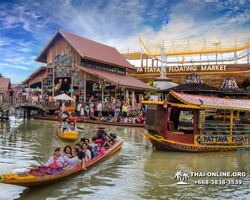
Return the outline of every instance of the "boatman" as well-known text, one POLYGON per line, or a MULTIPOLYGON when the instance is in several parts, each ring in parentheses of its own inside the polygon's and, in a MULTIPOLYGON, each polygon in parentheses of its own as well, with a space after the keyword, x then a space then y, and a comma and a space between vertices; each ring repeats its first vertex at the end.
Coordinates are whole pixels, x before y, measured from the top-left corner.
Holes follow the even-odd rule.
POLYGON ((99 125, 99 130, 96 135, 97 139, 103 139, 101 140, 105 142, 103 146, 107 146, 105 145, 111 146, 110 142, 105 138, 107 137, 111 139, 109 140, 113 140, 113 138, 103 130, 106 128, 102 125, 99 125))

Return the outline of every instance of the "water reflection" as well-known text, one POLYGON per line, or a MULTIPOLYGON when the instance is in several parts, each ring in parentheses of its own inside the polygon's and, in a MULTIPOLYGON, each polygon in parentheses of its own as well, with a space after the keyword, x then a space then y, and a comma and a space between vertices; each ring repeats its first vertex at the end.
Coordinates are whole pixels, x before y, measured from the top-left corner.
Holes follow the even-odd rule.
MULTIPOLYGON (((139 128, 119 127, 111 126, 107 128, 107 132, 117 133, 118 139, 123 139, 124 143, 122 149, 106 160, 81 174, 65 181, 42 187, 36 188, 26 189, 22 187, 0 184, 0 190, 7 192, 0 195, 0 199, 15 199, 21 196, 20 199, 82 199, 166 199, 217 199, 244 198, 248 199, 249 192, 248 185, 250 183, 249 176, 245 178, 243 186, 205 186, 193 185, 195 178, 191 178, 189 181, 192 185, 182 186, 177 186, 174 177, 176 171, 181 169, 186 172, 197 171, 205 172, 212 171, 224 172, 225 171, 244 171, 249 174, 249 152, 233 152, 215 153, 197 154, 166 152, 152 150, 151 145, 143 135, 147 130, 139 128)), ((30 168, 30 167, 43 164, 52 154, 55 148, 59 146, 63 147, 67 144, 74 146, 76 142, 68 143, 58 137, 57 132, 57 127, 61 123, 57 122, 34 120, 24 120, 15 118, 8 122, 0 122, 0 173, 7 173, 17 168, 30 168)), ((86 137, 91 138, 97 131, 97 125, 88 124, 84 124, 86 130, 79 132, 79 137, 86 137)))

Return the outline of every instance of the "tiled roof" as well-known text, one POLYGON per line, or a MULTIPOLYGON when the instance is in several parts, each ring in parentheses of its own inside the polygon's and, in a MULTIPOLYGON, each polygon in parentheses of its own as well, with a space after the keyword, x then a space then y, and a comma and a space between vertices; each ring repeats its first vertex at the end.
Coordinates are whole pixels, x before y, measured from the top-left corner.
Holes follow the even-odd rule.
POLYGON ((135 78, 128 75, 124 75, 110 72, 102 70, 76 65, 76 67, 86 72, 102 79, 104 79, 113 84, 133 89, 150 90, 156 90, 156 89, 141 81, 135 78))
POLYGON ((208 108, 212 108, 219 109, 217 108, 226 109, 245 110, 249 110, 250 108, 250 100, 236 99, 230 99, 224 98, 212 97, 197 95, 193 95, 180 93, 172 91, 171 92, 171 93, 173 96, 181 101, 186 104, 199 105, 197 106, 208 108))
POLYGON ((0 78, 0 93, 4 93, 5 91, 9 89, 10 82, 10 78, 0 78))
POLYGON ((87 60, 91 60, 103 63, 105 63, 121 67, 122 68, 127 68, 134 69, 134 68, 117 50, 113 47, 108 46, 88 39, 71 33, 60 29, 57 30, 57 31, 44 48, 37 57, 35 61, 42 62, 47 62, 43 59, 45 59, 47 52, 51 45, 58 37, 59 33, 78 53, 87 60))

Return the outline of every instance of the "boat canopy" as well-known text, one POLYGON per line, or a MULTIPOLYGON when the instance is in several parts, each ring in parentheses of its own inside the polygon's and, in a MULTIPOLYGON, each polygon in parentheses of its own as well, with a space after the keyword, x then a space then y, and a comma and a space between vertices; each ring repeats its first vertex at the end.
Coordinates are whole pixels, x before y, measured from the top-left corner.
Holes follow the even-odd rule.
POLYGON ((171 90, 168 97, 168 100, 164 102, 164 107, 166 107, 166 104, 170 104, 173 106, 186 108, 205 109, 214 109, 233 110, 250 111, 250 100, 244 99, 231 99, 225 98, 213 97, 197 95, 186 94, 175 92, 171 90))

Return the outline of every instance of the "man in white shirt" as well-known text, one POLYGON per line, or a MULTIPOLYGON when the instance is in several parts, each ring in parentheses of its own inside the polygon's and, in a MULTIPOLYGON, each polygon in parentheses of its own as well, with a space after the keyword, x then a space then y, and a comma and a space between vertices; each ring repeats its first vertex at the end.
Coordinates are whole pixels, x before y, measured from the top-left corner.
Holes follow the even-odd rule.
POLYGON ((99 101, 97 108, 98 113, 98 117, 101 118, 102 116, 102 105, 99 101))
POLYGON ((82 106, 81 102, 79 102, 77 108, 77 113, 78 117, 81 117, 81 110, 82 106))

